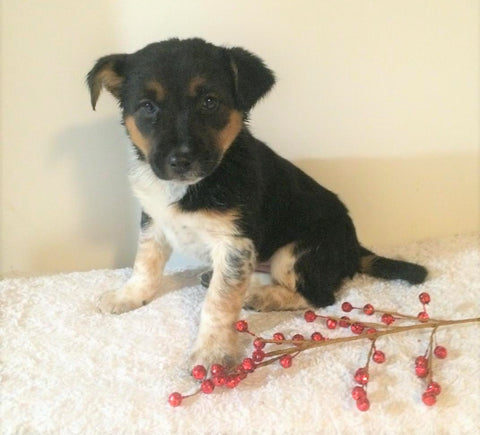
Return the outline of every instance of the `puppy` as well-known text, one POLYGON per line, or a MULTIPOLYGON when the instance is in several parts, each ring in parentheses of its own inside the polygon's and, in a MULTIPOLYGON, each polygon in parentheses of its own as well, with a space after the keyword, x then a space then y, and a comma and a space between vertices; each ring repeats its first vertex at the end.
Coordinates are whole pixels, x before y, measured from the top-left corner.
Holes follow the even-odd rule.
POLYGON ((152 44, 132 54, 114 54, 100 58, 87 76, 93 110, 103 87, 118 99, 122 111, 123 123, 137 153, 130 174, 132 187, 142 206, 141 232, 132 276, 123 288, 101 295, 98 308, 104 313, 121 313, 146 305, 161 291, 164 267, 173 249, 192 255, 211 265, 212 272, 202 310, 199 331, 192 353, 192 364, 210 365, 214 362, 232 366, 238 356, 234 326, 242 306, 261 311, 302 309, 309 306, 322 307, 335 303, 334 294, 344 280, 358 272, 385 279, 402 279, 414 284, 424 281, 427 271, 422 266, 377 256, 359 243, 354 226, 343 203, 332 193, 253 136, 247 126, 248 112, 274 85, 274 75, 257 56, 241 48, 217 47, 200 39, 170 40, 152 44), (269 260, 272 283, 268 285, 252 284, 251 277, 257 264, 269 260))

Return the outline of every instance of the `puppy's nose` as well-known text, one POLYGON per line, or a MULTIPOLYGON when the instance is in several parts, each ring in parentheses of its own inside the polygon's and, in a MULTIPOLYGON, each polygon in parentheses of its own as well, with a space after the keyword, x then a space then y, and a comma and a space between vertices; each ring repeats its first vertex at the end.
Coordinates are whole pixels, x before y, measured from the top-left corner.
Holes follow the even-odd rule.
POLYGON ((180 174, 184 173, 188 171, 192 165, 193 161, 193 157, 192 153, 188 150, 182 147, 178 150, 173 151, 168 158, 168 164, 175 173, 180 174))

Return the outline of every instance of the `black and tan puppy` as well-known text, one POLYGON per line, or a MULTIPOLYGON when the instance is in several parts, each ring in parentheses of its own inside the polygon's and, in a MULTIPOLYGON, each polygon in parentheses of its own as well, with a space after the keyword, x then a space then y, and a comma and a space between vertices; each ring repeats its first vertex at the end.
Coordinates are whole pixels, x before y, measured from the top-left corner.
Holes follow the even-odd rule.
POLYGON ((268 92, 274 83, 274 75, 258 57, 242 49, 218 47, 199 39, 180 40, 173 39, 150 45, 132 54, 114 54, 99 59, 87 77, 93 108, 103 86, 119 100, 123 121, 137 154, 129 178, 143 209, 141 234, 132 276, 123 288, 104 294, 99 301, 100 311, 118 314, 137 308, 151 301, 161 290, 164 267, 173 248, 190 254, 210 264, 213 270, 201 315, 200 329, 193 351, 193 363, 208 365, 214 362, 230 364, 236 359, 236 335, 233 326, 243 305, 260 311, 301 309, 308 306, 321 307, 334 303, 334 293, 346 278, 360 272, 386 279, 402 279, 412 283, 420 283, 426 278, 426 270, 418 265, 377 256, 360 245, 347 210, 337 196, 321 186, 295 166, 277 155, 267 146, 252 136, 246 125, 247 115, 256 102, 268 92), (268 260, 271 264, 272 285, 253 285, 250 278, 258 263, 268 260))

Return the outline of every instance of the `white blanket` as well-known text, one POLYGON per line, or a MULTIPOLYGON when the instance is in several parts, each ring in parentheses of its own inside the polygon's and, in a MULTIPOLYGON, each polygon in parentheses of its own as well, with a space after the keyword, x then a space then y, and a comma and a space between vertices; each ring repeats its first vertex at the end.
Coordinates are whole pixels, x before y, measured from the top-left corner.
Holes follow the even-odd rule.
MULTIPOLYGON (((198 327, 200 308, 206 290, 196 283, 195 273, 177 273, 180 283, 169 283, 170 291, 143 308, 119 316, 99 314, 93 300, 104 291, 121 286, 131 273, 131 269, 94 271, 24 279, 13 279, 0 282, 1 332, 1 387, 0 432, 4 434, 77 433, 119 434, 126 433, 153 434, 179 433, 234 434, 238 433, 345 434, 381 433, 468 434, 480 433, 480 327, 479 323, 438 329, 437 341, 448 349, 448 358, 434 361, 434 378, 444 388, 435 407, 426 407, 420 399, 426 382, 414 375, 414 358, 426 351, 430 330, 424 330, 380 338, 376 346, 385 352, 388 361, 381 365, 371 364, 371 380, 368 387, 371 409, 363 413, 358 411, 350 394, 354 385, 353 373, 366 362, 369 346, 367 340, 305 351, 294 359, 292 368, 284 369, 277 364, 259 369, 234 390, 220 389, 209 395, 199 395, 185 400, 181 407, 171 408, 166 399, 173 390, 188 394, 199 387, 186 372, 185 364, 198 327)), ((432 298, 429 308, 431 317, 454 319, 480 316, 480 235, 465 235, 413 244, 377 252, 420 262, 428 267, 430 274, 426 284, 411 287, 402 282, 387 282, 360 275, 347 282, 339 292, 337 304, 317 312, 343 315, 339 306, 345 299, 358 307, 370 301, 375 307, 415 314, 422 310, 417 295, 426 290, 432 298)), ((258 313, 243 311, 241 316, 248 321, 251 330, 267 338, 279 330, 288 336, 298 332, 309 336, 315 329, 331 336, 345 335, 345 331, 327 331, 322 321, 306 323, 301 312, 258 313)), ((251 351, 251 341, 242 335, 245 356, 251 351)))

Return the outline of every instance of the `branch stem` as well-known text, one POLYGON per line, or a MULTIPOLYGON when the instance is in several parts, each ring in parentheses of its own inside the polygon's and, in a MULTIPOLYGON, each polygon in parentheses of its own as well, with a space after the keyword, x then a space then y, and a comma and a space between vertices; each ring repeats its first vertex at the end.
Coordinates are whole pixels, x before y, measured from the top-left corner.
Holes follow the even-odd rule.
MULTIPOLYGON (((427 322, 404 326, 398 326, 390 327, 380 331, 373 333, 332 339, 320 341, 306 340, 301 341, 285 340, 281 341, 270 339, 266 339, 259 337, 264 343, 291 344, 297 344, 293 347, 280 349, 269 352, 265 354, 266 358, 280 355, 289 354, 300 351, 337 344, 367 339, 371 340, 375 340, 380 337, 390 335, 402 333, 413 330, 425 329, 432 328, 436 329, 443 326, 463 324, 474 323, 480 323, 480 317, 476 318, 472 318, 455 320, 438 320, 432 321, 431 319, 427 322)), ((261 365, 266 365, 266 363, 270 361, 266 361, 261 365)))

